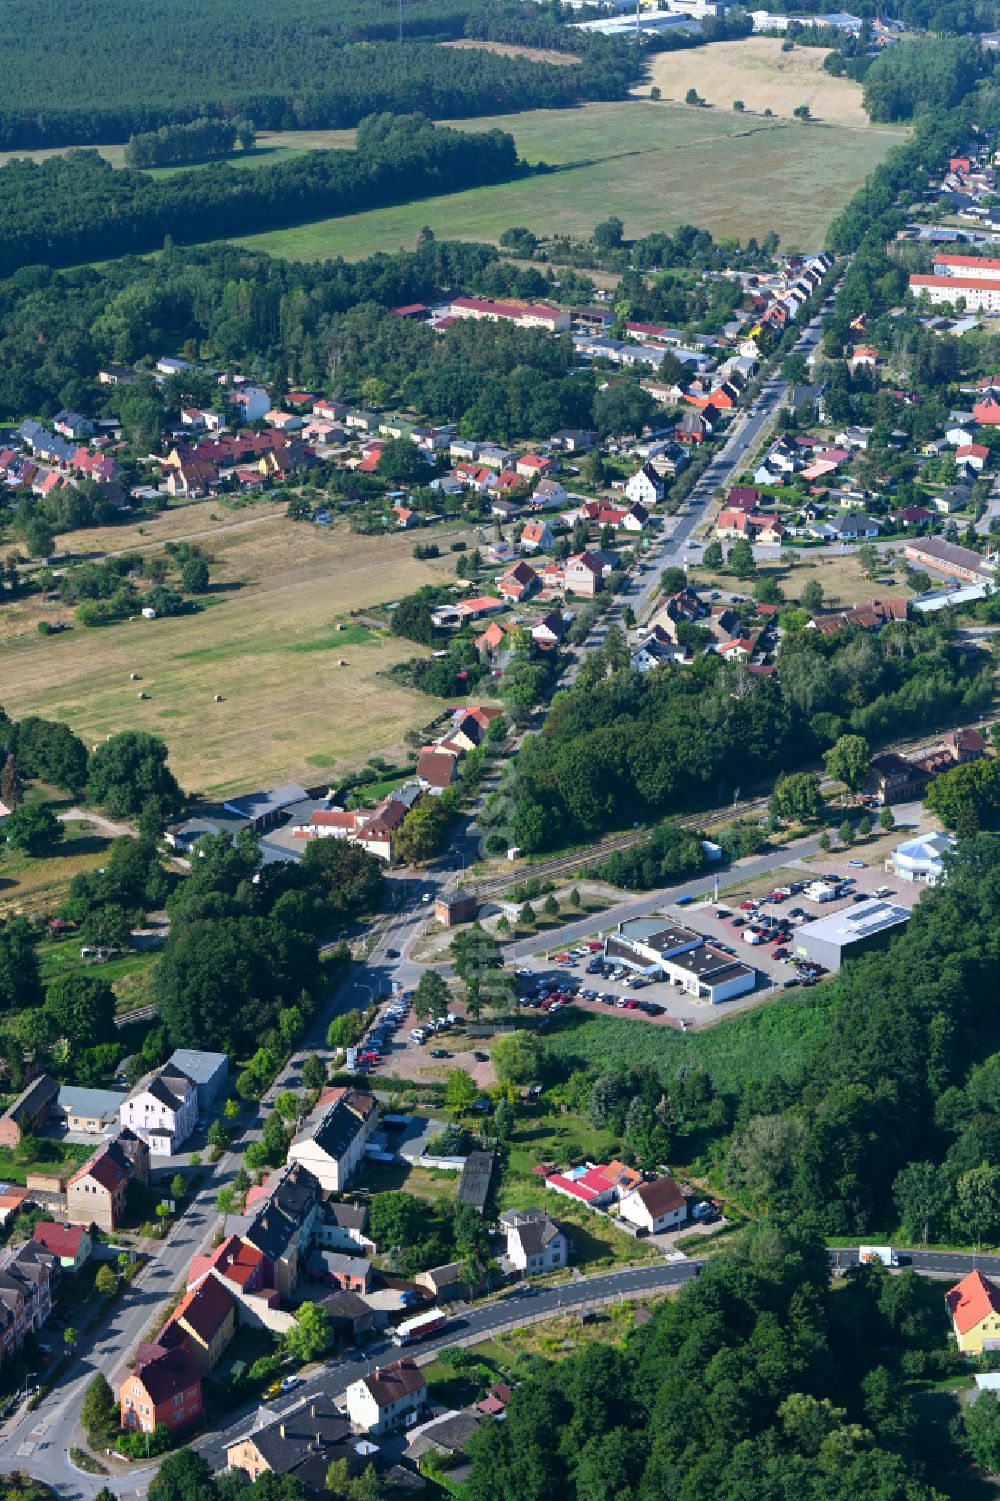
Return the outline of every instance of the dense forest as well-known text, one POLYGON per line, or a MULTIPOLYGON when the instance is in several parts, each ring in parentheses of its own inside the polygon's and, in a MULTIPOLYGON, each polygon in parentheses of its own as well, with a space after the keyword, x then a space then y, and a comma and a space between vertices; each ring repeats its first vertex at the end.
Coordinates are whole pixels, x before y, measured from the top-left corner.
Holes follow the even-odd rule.
POLYGON ((814 1234, 763 1226, 745 1233, 735 1245, 709 1260, 700 1276, 653 1310, 651 1321, 630 1331, 623 1348, 593 1343, 557 1362, 530 1356, 501 1423, 482 1424, 472 1442, 472 1472, 464 1491, 470 1501, 550 1501, 554 1496, 574 1501, 700 1501, 709 1496, 731 1501, 933 1501, 941 1495, 928 1484, 925 1464, 940 1465, 942 1455, 919 1429, 904 1378, 927 1357, 946 1369, 947 1358, 912 1271, 894 1279, 862 1269, 843 1290, 830 1291, 826 1249, 814 1234))
POLYGON ((497 130, 472 134, 438 127, 422 117, 381 115, 360 122, 355 151, 317 151, 266 168, 238 169, 219 164, 155 179, 141 172, 114 169, 93 150, 36 161, 14 159, 0 169, 0 275, 37 262, 56 266, 161 247, 166 236, 181 241, 227 236, 506 179, 520 170, 512 136, 497 130))
POLYGON ((0 0, 4 28, 5 88, 0 108, 0 149, 107 143, 208 115, 246 116, 261 130, 349 127, 373 112, 419 110, 439 119, 574 104, 586 98, 621 98, 642 69, 634 48, 572 32, 577 62, 564 66, 480 50, 458 50, 435 45, 467 34, 492 36, 496 27, 517 41, 546 34, 534 4, 485 5, 485 0, 402 0, 403 45, 398 42, 399 10, 394 0, 365 0, 355 5, 328 5, 319 0, 291 0, 277 11, 264 0, 248 0, 236 10, 224 0, 97 0, 64 5, 58 0, 0 0))
POLYGON ((588 656, 572 691, 558 697, 542 733, 526 740, 512 770, 516 843, 531 852, 595 836, 609 829, 718 801, 758 777, 817 755, 845 732, 864 735, 874 744, 899 733, 920 732, 952 714, 977 714, 992 700, 991 668, 979 666, 949 645, 946 628, 899 622, 872 639, 854 631, 827 638, 808 630, 789 631, 783 644, 781 679, 753 677, 709 654, 690 667, 643 674, 629 669, 627 650, 609 646, 588 656))

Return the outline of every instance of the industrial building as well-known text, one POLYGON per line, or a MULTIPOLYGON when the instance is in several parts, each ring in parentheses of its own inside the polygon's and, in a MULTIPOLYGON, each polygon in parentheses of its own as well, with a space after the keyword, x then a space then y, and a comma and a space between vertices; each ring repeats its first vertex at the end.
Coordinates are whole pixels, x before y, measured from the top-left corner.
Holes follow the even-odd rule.
POLYGON ((844 961, 876 948, 885 946, 892 934, 899 931, 910 918, 910 910, 887 901, 871 898, 801 926, 795 933, 795 953, 820 965, 832 972, 839 971, 844 961))

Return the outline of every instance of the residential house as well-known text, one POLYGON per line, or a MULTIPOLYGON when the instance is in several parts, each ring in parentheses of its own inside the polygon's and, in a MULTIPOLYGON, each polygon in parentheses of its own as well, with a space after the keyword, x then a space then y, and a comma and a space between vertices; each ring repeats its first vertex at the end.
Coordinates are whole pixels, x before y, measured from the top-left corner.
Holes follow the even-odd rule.
POLYGON ((963 1354, 974 1355, 1000 1348, 1000 1285, 977 1269, 967 1274, 945 1294, 945 1300, 957 1346, 963 1354))
POLYGON ((522 1210, 514 1209, 505 1211, 499 1218, 506 1237, 506 1256, 514 1268, 529 1276, 559 1269, 568 1263, 569 1245, 566 1235, 548 1215, 535 1207, 522 1210))
POLYGON ((95 1225, 105 1233, 111 1233, 124 1222, 128 1187, 133 1178, 147 1184, 149 1179, 149 1148, 137 1135, 129 1130, 122 1130, 114 1140, 101 1147, 69 1179, 66 1192, 66 1219, 74 1224, 95 1225))
POLYGON ((589 451, 596 445, 598 438, 596 431, 588 430, 562 429, 553 434, 551 441, 553 446, 558 447, 567 452, 577 453, 589 451))
POLYGON ((372 1435, 383 1436, 414 1425, 427 1401, 427 1383, 419 1368, 411 1358, 404 1358, 384 1366, 377 1366, 371 1374, 351 1384, 346 1390, 346 1404, 352 1427, 372 1435))
POLYGON ((119 1090, 92 1089, 68 1085, 61 1085, 52 1112, 52 1117, 63 1122, 68 1130, 93 1135, 101 1135, 118 1122, 120 1107, 125 1094, 119 1090))
POLYGON ((40 1131, 54 1109, 60 1086, 51 1076, 43 1073, 29 1083, 0 1116, 0 1145, 15 1149, 23 1135, 33 1135, 40 1131))
POLYGON ((661 625, 657 625, 641 638, 630 657, 630 666, 634 671, 645 672, 666 664, 686 665, 694 658, 690 648, 675 642, 661 625))
POLYGON ((55 1257, 33 1241, 5 1247, 0 1253, 0 1358, 4 1362, 20 1347, 27 1335, 38 1332, 51 1314, 51 1286, 55 1257))
POLYGON ((317 1106, 289 1147, 288 1160, 306 1168, 325 1191, 340 1191, 347 1186, 364 1157, 365 1147, 377 1120, 377 1102, 373 1095, 345 1089, 331 1099, 329 1095, 321 1097, 317 1106))
POLYGON ((643 1182, 619 1201, 619 1217, 631 1224, 641 1233, 656 1234, 676 1229, 685 1222, 687 1215, 687 1201, 673 1178, 668 1175, 658 1179, 643 1182))
POLYGON ((585 551, 579 554, 571 556, 567 561, 565 571, 565 587, 568 592, 591 597, 601 590, 603 583, 603 569, 600 559, 591 551, 585 551))
POLYGON ((457 775, 457 756, 433 748, 426 748, 419 754, 416 769, 416 775, 421 787, 432 795, 438 795, 455 782, 457 775))
POLYGON ((367 1234, 367 1209, 365 1205, 330 1199, 323 1201, 321 1213, 314 1226, 314 1243, 329 1249, 342 1250, 354 1255, 358 1254, 371 1255, 376 1251, 376 1244, 367 1234))
POLYGON ((298 1282, 299 1266, 312 1242, 314 1226, 322 1214, 322 1190, 316 1177, 299 1163, 292 1161, 270 1175, 264 1185, 248 1194, 245 1214, 238 1216, 227 1216, 225 1228, 228 1235, 234 1234, 264 1254, 264 1286, 276 1289, 283 1299, 290 1298, 298 1282))
POLYGON ((629 501, 648 507, 664 500, 665 486, 663 479, 650 464, 646 463, 643 467, 631 475, 625 486, 625 494, 629 501))
POLYGON ((237 1300, 214 1273, 209 1273, 196 1287, 186 1293, 170 1319, 187 1338, 193 1357, 203 1369, 213 1370, 235 1334, 237 1300))
POLYGON ((236 1234, 229 1234, 210 1253, 193 1256, 188 1270, 187 1291, 196 1288, 210 1273, 220 1278, 244 1295, 260 1292, 266 1288, 266 1259, 263 1252, 236 1234))
MULTIPOLYGON (((228 402, 238 420, 248 424, 262 421, 271 408, 271 399, 266 389, 258 385, 248 383, 244 383, 228 394, 228 402)), ((316 415, 326 416, 325 411, 316 415)))
POLYGON ((86 1226, 46 1221, 36 1223, 32 1237, 33 1241, 56 1258, 62 1271, 77 1273, 90 1257, 93 1245, 90 1231, 86 1226))
POLYGON ((546 477, 558 467, 558 461, 551 458, 535 454, 528 454, 520 457, 517 461, 515 468, 516 475, 528 480, 539 480, 546 477))
POLYGON ((247 1433, 226 1447, 226 1459, 228 1472, 243 1472, 252 1483, 268 1472, 277 1476, 292 1476, 303 1481, 311 1492, 322 1491, 326 1472, 334 1458, 355 1458, 353 1449, 345 1442, 350 1436, 352 1427, 329 1395, 317 1393, 271 1421, 258 1415, 247 1433), (320 1484, 313 1483, 313 1469, 320 1484))
POLYGON ((861 513, 850 512, 833 517, 831 523, 842 541, 853 541, 870 540, 879 536, 881 529, 879 521, 875 518, 861 513))
POLYGON ((94 423, 92 419, 75 412, 64 409, 59 411, 52 420, 55 432, 68 439, 78 439, 89 436, 94 430, 94 423))
POLYGON ((554 535, 548 523, 543 520, 525 522, 519 545, 522 551, 549 551, 554 543, 554 535))
POLYGON ((499 592, 513 603, 520 603, 537 593, 540 587, 538 576, 528 563, 522 561, 500 578, 497 585, 499 592))
POLYGON ((564 503, 567 497, 567 493, 561 482, 551 478, 544 478, 537 483, 530 499, 531 506, 537 509, 556 509, 564 503))
POLYGON ((168 1063, 144 1076, 121 1104, 120 1117, 123 1126, 135 1132, 148 1145, 152 1155, 174 1155, 191 1135, 198 1117, 198 1092, 195 1084, 183 1071, 168 1063))
POLYGON ((174 1432, 200 1419, 203 1413, 201 1369, 184 1341, 162 1331, 157 1340, 136 1346, 134 1367, 123 1381, 119 1391, 121 1428, 152 1433, 159 1424, 174 1432))
POLYGON ((531 627, 531 635, 533 640, 543 647, 552 647, 559 644, 565 634, 567 627, 566 621, 558 612, 552 611, 538 617, 531 627))

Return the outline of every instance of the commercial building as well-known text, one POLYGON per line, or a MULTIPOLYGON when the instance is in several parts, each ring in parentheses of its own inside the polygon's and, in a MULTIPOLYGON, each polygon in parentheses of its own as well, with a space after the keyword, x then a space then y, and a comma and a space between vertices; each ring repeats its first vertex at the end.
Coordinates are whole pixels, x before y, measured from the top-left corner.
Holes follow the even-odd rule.
POLYGON ((168 1061, 168 1067, 178 1071, 190 1079, 196 1087, 198 1111, 203 1115, 212 1110, 227 1087, 229 1074, 228 1056, 224 1053, 182 1048, 175 1050, 168 1061))
POLYGON ((908 909, 883 900, 873 898, 805 924, 794 933, 796 954, 815 962, 831 972, 839 971, 845 959, 852 958, 872 949, 885 946, 891 936, 905 925, 911 915, 908 909))
POLYGON ((951 835, 935 833, 906 841, 898 845, 886 862, 886 868, 902 880, 934 886, 945 877, 944 857, 955 848, 957 841, 951 835))
POLYGON ((993 579, 996 569, 996 556, 986 557, 970 549, 936 538, 926 538, 908 543, 904 549, 904 557, 919 566, 929 568, 974 583, 993 579))
POLYGON ((526 328, 539 328, 551 333, 566 331, 571 327, 571 317, 568 311, 548 305, 514 301, 497 301, 488 299, 459 296, 450 303, 449 316, 511 322, 526 328))
POLYGON ((678 925, 665 923, 661 920, 640 918, 621 923, 616 933, 606 938, 605 956, 650 978, 666 980, 695 998, 717 1004, 752 991, 756 983, 756 971, 707 943, 701 934, 678 925))

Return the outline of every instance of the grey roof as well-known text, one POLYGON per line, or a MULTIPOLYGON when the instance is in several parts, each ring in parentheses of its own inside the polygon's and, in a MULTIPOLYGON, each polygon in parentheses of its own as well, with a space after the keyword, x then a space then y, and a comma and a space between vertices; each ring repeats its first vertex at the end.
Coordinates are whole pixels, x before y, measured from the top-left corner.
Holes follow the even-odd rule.
POLYGON ((337 1100, 320 1116, 307 1124, 295 1139, 296 1141, 311 1140, 332 1159, 339 1160, 346 1152, 363 1128, 366 1117, 350 1107, 347 1095, 337 1100))
POLYGON ((468 1204, 482 1212, 489 1194, 495 1162, 493 1152, 477 1151, 469 1152, 464 1164, 458 1188, 457 1196, 462 1203, 468 1204))
POLYGON ((351 1433, 350 1423, 337 1412, 331 1398, 319 1394, 266 1426, 243 1436, 254 1444, 272 1472, 279 1475, 289 1473, 305 1460, 317 1442, 323 1449, 340 1443, 351 1433))
POLYGON ((413 1435, 407 1447, 407 1455, 411 1458, 418 1458, 432 1448, 439 1448, 455 1454, 462 1452, 481 1421, 480 1415, 470 1411, 452 1411, 421 1426, 420 1431, 413 1435))
POLYGON ((872 899, 819 918, 799 928, 795 935, 798 942, 811 939, 843 947, 906 923, 911 915, 909 909, 886 901, 872 899))
POLYGON ((179 1071, 197 1084, 211 1082, 220 1069, 228 1069, 228 1055, 220 1052, 209 1052, 184 1048, 178 1048, 172 1053, 167 1066, 179 1071))
POLYGON ((117 1118, 121 1104, 126 1098, 125 1092, 81 1087, 70 1085, 61 1085, 58 1092, 57 1106, 68 1114, 95 1117, 112 1117, 117 1118))
POLYGON ((372 1310, 367 1301, 356 1293, 348 1290, 337 1290, 321 1301, 332 1321, 344 1320, 352 1322, 372 1316, 372 1310))
POLYGON ((328 1201, 324 1204, 323 1213, 325 1220, 342 1228, 363 1231, 367 1220, 367 1210, 365 1206, 336 1201, 328 1201))
POLYGON ((299 785, 292 783, 279 786, 275 788, 253 792, 240 797, 227 800, 224 804, 225 809, 251 820, 256 819, 275 811, 281 811, 295 803, 308 800, 308 792, 299 785))
POLYGON ((350 1255, 341 1252, 319 1248, 313 1254, 314 1259, 321 1262, 330 1275, 339 1274, 366 1278, 371 1274, 372 1264, 369 1259, 350 1255))
POLYGON ((523 1250, 528 1255, 541 1253, 562 1234, 557 1224, 546 1217, 542 1220, 533 1220, 515 1227, 523 1250))
POLYGON ((27 1085, 3 1113, 3 1118, 12 1119, 19 1123, 23 1118, 32 1118, 40 1114, 57 1096, 59 1087, 55 1080, 47 1074, 43 1073, 27 1085))

